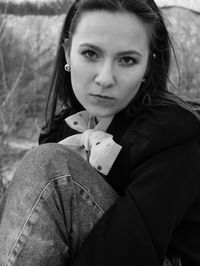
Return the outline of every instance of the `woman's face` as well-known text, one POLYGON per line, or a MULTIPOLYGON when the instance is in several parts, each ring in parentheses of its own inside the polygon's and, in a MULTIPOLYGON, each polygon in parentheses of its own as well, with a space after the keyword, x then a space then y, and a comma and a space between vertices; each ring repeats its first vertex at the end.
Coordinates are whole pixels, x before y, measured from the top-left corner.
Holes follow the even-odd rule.
POLYGON ((71 80, 74 93, 80 103, 90 114, 95 116, 99 119, 111 116, 124 109, 136 94, 140 86, 145 74, 147 68, 149 51, 149 40, 148 27, 136 16, 132 14, 120 12, 114 13, 103 11, 86 12, 82 15, 75 32, 72 38, 71 49, 65 53, 67 62, 71 65, 71 80))

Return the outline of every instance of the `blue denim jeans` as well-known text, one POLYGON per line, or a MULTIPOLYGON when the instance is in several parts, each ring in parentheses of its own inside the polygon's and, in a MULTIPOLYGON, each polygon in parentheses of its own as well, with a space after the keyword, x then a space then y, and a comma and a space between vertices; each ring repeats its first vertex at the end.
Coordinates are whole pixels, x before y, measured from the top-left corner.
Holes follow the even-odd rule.
MULTIPOLYGON (((5 195, 0 208, 0 266, 35 266, 68 265, 72 257, 76 255, 82 243, 93 227, 109 207, 115 203, 119 196, 105 180, 84 160, 78 155, 59 144, 45 144, 36 148, 27 154, 21 162, 5 195)), ((171 266, 172 264, 166 259, 163 266, 171 266)))
POLYGON ((15 174, 1 205, 0 212, 0 265, 21 265, 38 265, 66 265, 79 249, 82 243, 95 224, 102 216, 107 209, 112 206, 118 197, 117 193, 108 184, 88 163, 79 156, 65 147, 59 144, 45 144, 38 147, 27 154, 21 162, 15 174))

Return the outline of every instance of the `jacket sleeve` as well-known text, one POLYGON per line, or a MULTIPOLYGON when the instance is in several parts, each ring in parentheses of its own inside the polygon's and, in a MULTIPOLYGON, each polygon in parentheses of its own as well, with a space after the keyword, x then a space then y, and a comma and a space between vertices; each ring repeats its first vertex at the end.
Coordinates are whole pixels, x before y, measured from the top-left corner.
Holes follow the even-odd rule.
POLYGON ((93 266, 103 266, 129 265, 132 261, 132 265, 143 266, 145 265, 152 266, 162 265, 165 256, 174 231, 183 219, 186 213, 199 193, 200 183, 199 177, 200 173, 199 161, 200 155, 199 144, 197 140, 191 140, 160 152, 140 163, 136 168, 131 171, 132 182, 127 188, 124 197, 119 198, 115 205, 109 209, 96 225, 91 232, 84 243, 78 255, 70 265, 93 266))

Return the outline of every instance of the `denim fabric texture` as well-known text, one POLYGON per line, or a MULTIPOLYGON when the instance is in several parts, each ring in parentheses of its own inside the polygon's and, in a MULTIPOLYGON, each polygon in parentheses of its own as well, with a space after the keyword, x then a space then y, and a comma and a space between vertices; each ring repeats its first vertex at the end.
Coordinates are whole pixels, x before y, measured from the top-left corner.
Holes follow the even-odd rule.
MULTIPOLYGON (((32 150, 25 156, 21 162, 5 195, 0 208, 0 266, 43 266, 69 265, 70 261, 78 252, 84 240, 94 226, 106 211, 115 203, 119 196, 107 182, 81 157, 64 146, 59 144, 44 144, 32 150)), ((163 266, 172 266, 171 262, 165 259, 163 266)))
POLYGON ((0 266, 4 265, 8 266, 15 265, 24 266, 31 265, 66 265, 79 249, 82 243, 90 231, 108 208, 112 206, 118 197, 117 193, 106 182, 87 162, 78 155, 59 144, 45 144, 36 148, 27 154, 21 162, 15 174, 1 205, 0 212, 0 266))

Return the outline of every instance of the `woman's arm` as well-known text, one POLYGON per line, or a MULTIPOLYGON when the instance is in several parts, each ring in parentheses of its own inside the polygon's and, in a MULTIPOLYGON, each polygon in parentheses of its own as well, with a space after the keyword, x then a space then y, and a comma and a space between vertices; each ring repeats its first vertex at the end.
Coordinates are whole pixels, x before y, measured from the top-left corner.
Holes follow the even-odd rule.
MULTIPOLYGON (((146 265, 151 266, 162 265, 165 256, 170 243, 173 241, 173 236, 176 230, 184 221, 184 217, 191 206, 199 194, 200 190, 200 168, 199 164, 200 152, 199 141, 195 139, 180 144, 156 154, 147 160, 140 164, 137 168, 132 170, 131 174, 132 182, 127 189, 124 197, 120 198, 114 206, 110 208, 94 228, 84 243, 78 255, 70 265, 102 266, 131 265, 143 266, 146 265)), ((188 249, 194 245, 192 235, 187 234, 188 240, 188 249)), ((192 254, 193 250, 187 250, 192 256, 196 256, 200 264, 200 249, 198 254, 192 254)), ((200 235, 200 221, 196 221, 199 225, 195 233, 200 235)))

